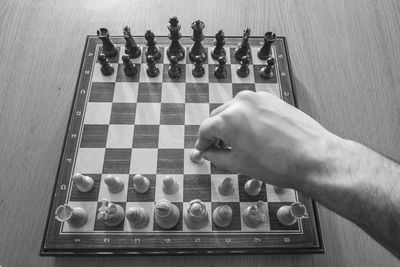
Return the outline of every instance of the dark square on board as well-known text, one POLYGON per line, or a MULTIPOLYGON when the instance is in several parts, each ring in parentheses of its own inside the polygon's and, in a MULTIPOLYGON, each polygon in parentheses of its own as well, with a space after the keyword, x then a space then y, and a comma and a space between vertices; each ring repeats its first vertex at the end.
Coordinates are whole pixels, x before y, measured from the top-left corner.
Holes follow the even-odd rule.
POLYGON ((83 126, 83 131, 80 146, 80 147, 85 148, 105 148, 106 146, 108 131, 108 125, 92 125, 88 124, 83 126))
POLYGON ((284 231, 289 230, 299 230, 299 225, 297 221, 294 225, 289 226, 286 226, 282 224, 278 221, 277 214, 278 209, 282 206, 293 204, 290 202, 268 202, 268 210, 269 214, 270 226, 271 230, 280 230, 284 231))
POLYGON ((134 124, 135 122, 136 103, 113 103, 111 113, 110 124, 134 124))
POLYGON ((116 78, 116 82, 137 82, 139 81, 141 66, 141 64, 135 64, 137 72, 134 76, 127 76, 124 71, 124 64, 120 64, 122 63, 118 64, 117 74, 116 78))
POLYGON ((103 173, 106 174, 127 174, 129 173, 132 149, 125 149, 127 148, 120 149, 110 148, 106 148, 105 153, 103 169, 103 173))
POLYGON ((182 149, 158 149, 157 169, 157 173, 160 174, 183 174, 184 162, 184 150, 182 149))
POLYGON ((89 102, 111 102, 113 101, 113 97, 115 85, 115 83, 111 82, 93 82, 92 85, 90 93, 89 102))
POLYGON ((94 185, 91 191, 87 192, 81 192, 77 189, 76 184, 73 183, 72 186, 70 197, 70 201, 75 201, 79 202, 88 201, 92 201, 96 202, 98 199, 99 190, 100 186, 101 178, 101 174, 83 174, 81 175, 86 175, 90 177, 94 180, 94 185))
POLYGON ((135 174, 130 174, 132 175, 129 175, 128 189, 127 196, 127 202, 154 202, 155 200, 155 193, 156 177, 155 175, 145 174, 141 174, 145 177, 150 180, 150 188, 147 192, 143 193, 137 193, 134 189, 133 180, 132 180, 135 174))
MULTIPOLYGON (((121 223, 116 226, 111 227, 111 226, 106 225, 103 220, 97 218, 99 211, 98 211, 101 206, 102 206, 102 202, 98 202, 97 205, 95 220, 94 229, 96 231, 122 231, 124 228, 124 224, 125 216, 124 219, 121 223)), ((112 202, 115 204, 121 205, 125 212, 126 206, 126 202, 112 202)))
POLYGON ((204 202, 210 202, 211 200, 211 175, 207 174, 190 174, 184 176, 183 202, 189 202, 194 199, 199 199, 204 202))
POLYGON ((159 125, 135 125, 134 131, 133 142, 133 148, 157 148, 158 146, 159 134, 159 125))
POLYGON ((184 125, 185 123, 185 104, 181 103, 161 103, 161 105, 160 124, 165 125, 184 125))

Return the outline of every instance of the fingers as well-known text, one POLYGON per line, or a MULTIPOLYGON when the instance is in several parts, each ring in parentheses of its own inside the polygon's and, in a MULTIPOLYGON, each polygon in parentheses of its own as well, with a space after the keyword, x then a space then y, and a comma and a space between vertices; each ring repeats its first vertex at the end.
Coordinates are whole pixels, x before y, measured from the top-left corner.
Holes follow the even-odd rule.
POLYGON ((214 109, 211 113, 210 117, 217 116, 215 115, 219 114, 223 111, 230 106, 231 102, 230 100, 229 102, 227 102, 224 104, 214 109))
POLYGON ((221 121, 219 117, 211 117, 204 120, 199 129, 198 139, 196 142, 196 148, 200 151, 204 151, 212 147, 217 143, 218 143, 222 136, 221 135, 221 129, 222 125, 221 121))
POLYGON ((238 167, 234 160, 233 152, 230 150, 223 150, 215 148, 211 148, 203 152, 203 157, 213 163, 213 164, 219 168, 230 171, 234 173, 238 172, 238 167))

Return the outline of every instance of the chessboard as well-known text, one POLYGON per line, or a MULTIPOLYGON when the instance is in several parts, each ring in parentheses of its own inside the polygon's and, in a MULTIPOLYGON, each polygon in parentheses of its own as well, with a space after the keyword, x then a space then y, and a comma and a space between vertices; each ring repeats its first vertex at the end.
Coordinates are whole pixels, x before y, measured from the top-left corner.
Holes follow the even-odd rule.
POLYGON ((260 78, 260 71, 266 64, 266 60, 259 59, 257 52, 264 42, 263 37, 250 37, 248 41, 251 48, 248 77, 241 78, 236 74, 241 62, 234 57, 234 50, 243 37, 225 37, 227 77, 218 80, 213 73, 219 61, 213 59, 211 52, 215 44, 214 37, 205 37, 202 43, 207 54, 204 64, 205 75, 197 78, 192 75, 193 63, 189 60, 188 51, 194 41, 189 37, 182 37, 180 41, 186 52, 184 58, 178 62, 181 70, 180 78, 171 78, 168 74, 169 60, 167 56, 167 49, 171 42, 167 36, 155 37, 161 56, 156 65, 160 71, 158 77, 147 76, 146 41, 143 36, 134 36, 141 53, 139 57, 131 59, 138 69, 135 76, 126 76, 122 57, 125 50, 125 39, 121 36, 109 37, 119 51, 114 57, 108 57, 109 64, 115 69, 111 75, 102 75, 98 57, 103 51, 102 41, 96 36, 88 36, 86 42, 64 145, 56 178, 40 255, 125 254, 207 254, 230 253, 324 253, 323 245, 316 206, 314 201, 291 189, 278 189, 264 182, 258 195, 250 196, 244 190, 245 184, 251 177, 219 169, 208 161, 196 164, 189 159, 190 151, 194 148, 199 126, 210 114, 212 110, 230 100, 243 90, 268 92, 295 106, 296 100, 285 37, 277 37, 272 46, 272 55, 276 60, 270 79, 260 78), (125 211, 133 207, 143 208, 149 215, 149 222, 143 227, 135 228, 126 217, 117 225, 111 226, 104 223, 98 215, 104 199, 121 206, 125 211), (154 219, 154 204, 164 198, 179 208, 180 217, 176 225, 168 230, 160 227, 154 219), (188 210, 190 202, 196 199, 201 200, 208 212, 208 221, 199 229, 192 229, 186 225, 182 215, 188 210), (276 215, 280 207, 302 202, 309 215, 289 226, 282 225, 276 215), (87 221, 78 227, 70 222, 55 220, 57 208, 66 204, 72 208, 80 208, 87 212, 87 221), (266 219, 256 227, 247 225, 243 218, 244 210, 260 201, 266 204, 266 219), (232 222, 227 226, 218 226, 213 220, 213 211, 221 205, 228 205, 232 211, 232 222), (80 192, 71 178, 77 173, 91 177, 95 183, 89 192, 80 192), (119 193, 111 193, 103 179, 110 174, 119 178, 124 187, 119 193), (149 190, 140 194, 134 189, 133 178, 136 174, 141 174, 149 180, 149 190), (162 181, 167 175, 173 177, 179 189, 173 194, 164 194, 162 181), (233 193, 227 196, 219 194, 218 187, 227 176, 232 179, 233 193))

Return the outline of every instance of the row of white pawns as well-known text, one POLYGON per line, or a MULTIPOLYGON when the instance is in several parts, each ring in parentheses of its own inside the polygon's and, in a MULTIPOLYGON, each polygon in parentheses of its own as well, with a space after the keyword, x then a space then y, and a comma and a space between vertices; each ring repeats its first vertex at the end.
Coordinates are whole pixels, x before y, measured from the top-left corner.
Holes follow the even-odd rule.
MULTIPOLYGON (((150 215, 143 207, 131 207, 125 212, 121 206, 104 199, 98 213, 97 218, 103 220, 104 224, 111 227, 119 225, 126 217, 129 221, 132 227, 138 229, 148 226, 150 215)), ((177 206, 166 199, 162 199, 155 203, 154 210, 154 219, 159 226, 164 229, 170 229, 177 225, 180 218, 180 212, 177 206)), ((193 229, 199 229, 205 226, 208 222, 208 212, 204 203, 198 199, 190 201, 189 206, 183 215, 184 221, 188 228, 193 229)), ((56 219, 62 222, 66 222, 73 227, 78 228, 84 225, 88 219, 88 213, 82 207, 72 207, 67 204, 59 206, 56 210, 56 219)), ((298 202, 295 202, 290 205, 285 205, 279 208, 277 212, 278 221, 285 226, 290 226, 294 224, 299 220, 308 217, 307 211, 304 205, 298 202)), ((255 228, 266 222, 267 210, 266 203, 260 200, 257 203, 246 208, 243 213, 243 220, 248 227, 255 228)), ((229 205, 223 205, 217 207, 212 214, 213 222, 218 226, 223 228, 228 226, 232 223, 233 211, 229 205)), ((77 173, 73 175, 72 179, 77 188, 81 192, 88 192, 92 190, 94 186, 94 180, 90 177, 77 173)), ((134 190, 140 194, 146 193, 150 188, 150 183, 149 179, 140 174, 136 174, 132 179, 134 190)), ((112 175, 108 175, 103 179, 111 193, 118 193, 123 190, 124 184, 120 178, 112 175)), ((261 192, 262 182, 256 179, 251 179, 246 182, 244 189, 249 196, 256 196, 261 192)), ((163 180, 162 190, 166 194, 173 194, 177 192, 179 188, 178 184, 172 176, 167 175, 163 180)), ((227 177, 218 185, 218 192, 223 196, 231 195, 234 191, 233 182, 232 178, 227 177)), ((190 159, 196 163, 201 163, 203 160, 201 152, 194 149, 190 155, 190 159)), ((275 191, 280 192, 282 188, 274 187, 275 191)))

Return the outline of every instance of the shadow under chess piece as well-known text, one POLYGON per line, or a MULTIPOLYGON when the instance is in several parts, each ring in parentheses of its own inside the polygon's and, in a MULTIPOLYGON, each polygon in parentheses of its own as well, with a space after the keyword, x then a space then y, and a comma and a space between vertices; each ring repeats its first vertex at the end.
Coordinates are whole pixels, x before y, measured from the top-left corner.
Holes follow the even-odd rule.
POLYGON ((302 204, 298 202, 295 202, 290 205, 286 205, 279 208, 277 212, 277 217, 279 222, 285 226, 289 226, 293 225, 299 220, 304 218, 308 218, 306 207, 302 204))
POLYGON ((119 204, 112 203, 105 199, 103 200, 102 201, 102 205, 98 210, 97 218, 100 220, 103 220, 104 224, 108 226, 113 227, 118 225, 124 221, 125 216, 125 212, 122 206, 118 205, 119 204))
POLYGON ((55 212, 56 216, 55 218, 59 221, 62 222, 66 222, 71 226, 75 228, 78 228, 82 226, 87 222, 88 218, 88 214, 84 209, 80 207, 76 207, 74 208, 67 204, 58 207, 55 212))
POLYGON ((197 199, 190 201, 189 206, 186 212, 184 212, 184 221, 188 228, 193 229, 199 229, 205 226, 208 222, 208 213, 205 205, 201 200, 197 199))
POLYGON ((118 51, 115 45, 110 38, 108 30, 105 28, 99 28, 101 29, 97 30, 97 34, 98 38, 102 41, 103 45, 102 47, 103 53, 106 57, 113 57, 117 55, 118 53, 118 51))

